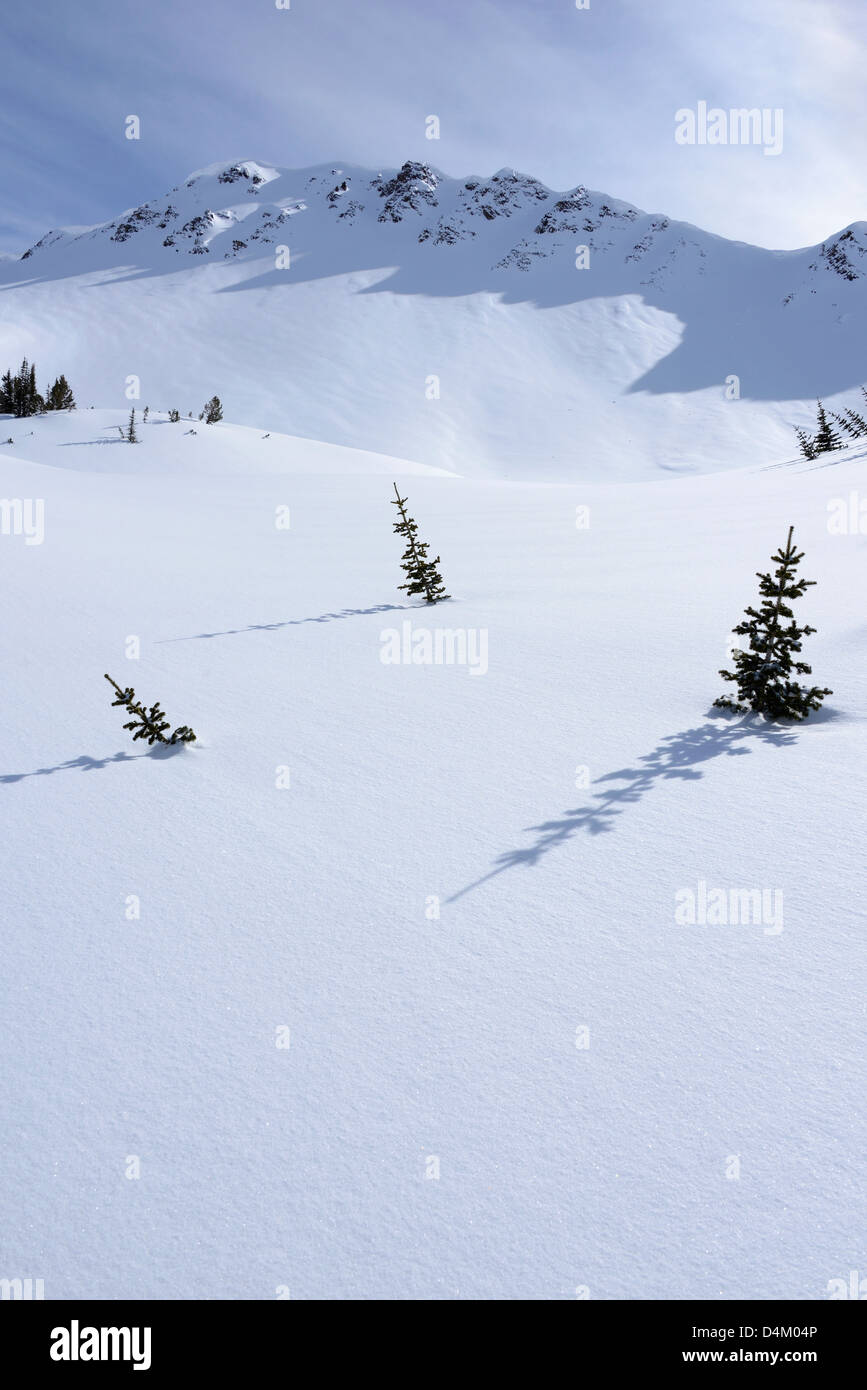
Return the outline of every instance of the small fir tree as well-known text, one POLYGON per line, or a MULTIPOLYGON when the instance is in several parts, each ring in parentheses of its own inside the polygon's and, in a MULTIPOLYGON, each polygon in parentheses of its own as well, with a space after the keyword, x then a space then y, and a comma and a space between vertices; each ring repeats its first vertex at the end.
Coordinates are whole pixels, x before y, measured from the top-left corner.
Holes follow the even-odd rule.
POLYGON ((50 411, 67 410, 75 409, 75 400, 71 389, 64 374, 60 374, 46 393, 46 409, 50 411))
POLYGON ((845 411, 846 422, 842 422, 853 437, 858 438, 867 436, 867 420, 859 413, 847 407, 845 411))
POLYGON ((808 459, 814 459, 816 456, 816 452, 813 439, 803 427, 795 427, 795 431, 799 444, 802 455, 808 459))
POLYGON ((168 413, 170 422, 180 422, 180 412, 176 409, 170 409, 168 413))
POLYGON ((25 414, 30 415, 43 412, 44 407, 44 402, 36 387, 36 373, 35 364, 31 364, 27 381, 26 395, 27 408, 25 414))
POLYGON ((131 411, 126 437, 127 442, 134 444, 139 442, 135 426, 135 411, 133 407, 131 411))
POLYGON ((793 672, 802 675, 811 674, 811 666, 793 659, 793 654, 801 651, 803 637, 817 631, 811 626, 798 627, 787 601, 802 597, 808 587, 817 582, 795 577, 795 571, 803 558, 793 543, 793 527, 789 527, 786 547, 773 555, 774 573, 758 573, 762 602, 760 610, 750 607, 745 610, 747 618, 732 630, 749 638, 749 650, 735 649, 733 656, 734 672, 720 670, 722 678, 738 683, 737 701, 727 696, 716 699, 713 705, 739 713, 761 713, 768 719, 807 719, 811 710, 818 710, 824 697, 834 692, 826 688, 804 687, 791 677, 793 672))
POLYGON ((206 404, 199 418, 204 419, 205 423, 211 424, 221 421, 223 418, 222 406, 219 398, 215 394, 206 404))
POLYGON ((147 711, 140 702, 135 702, 135 693, 133 688, 123 689, 106 673, 104 678, 114 687, 118 697, 112 701, 112 706, 123 706, 133 717, 124 727, 133 731, 133 741, 146 738, 149 746, 157 742, 170 745, 193 742, 196 738, 194 732, 187 726, 180 726, 173 731, 170 737, 165 737, 165 731, 171 726, 158 702, 147 711))
MULTIPOLYGON (((857 433, 847 418, 833 411, 828 411, 829 419, 834 422, 844 434, 850 437, 855 437, 857 433)), ((844 442, 841 435, 841 444, 844 442)))
POLYGON ((843 448, 843 443, 841 437, 833 428, 828 419, 822 402, 818 400, 817 405, 817 431, 813 441, 813 446, 817 455, 828 451, 843 448))
POLYGON ((407 498, 401 498, 395 482, 394 487, 396 499, 391 502, 399 509, 400 521, 393 524, 393 529, 406 540, 407 546, 402 557, 401 566, 408 578, 408 582, 397 587, 402 590, 406 590, 409 596, 424 594, 426 603, 433 604, 449 598, 437 568, 440 562, 440 555, 431 560, 427 558, 428 544, 419 541, 417 537, 418 528, 415 520, 408 516, 405 509, 407 498))

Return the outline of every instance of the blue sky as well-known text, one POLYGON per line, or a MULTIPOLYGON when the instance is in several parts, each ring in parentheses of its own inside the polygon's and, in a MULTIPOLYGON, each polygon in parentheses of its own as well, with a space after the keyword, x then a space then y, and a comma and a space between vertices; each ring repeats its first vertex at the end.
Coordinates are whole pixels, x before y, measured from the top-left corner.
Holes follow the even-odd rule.
POLYGON ((514 166, 562 190, 580 183, 726 235, 784 249, 812 243, 867 214, 867 110, 862 96, 867 65, 867 7, 862 0, 596 0, 580 11, 573 0, 292 0, 287 10, 267 0, 40 0, 39 6, 6 7, 3 24, 3 75, 0 99, 0 250, 20 251, 53 226, 97 222, 167 190, 193 170, 218 160, 256 158, 289 167, 336 160, 386 168, 419 157, 456 176, 514 166), (783 152, 768 157, 759 146, 677 145, 674 112, 701 102, 720 107, 783 108, 783 152), (132 113, 141 119, 141 140, 126 140, 123 120, 132 113), (425 139, 425 117, 440 120, 440 140, 425 139))

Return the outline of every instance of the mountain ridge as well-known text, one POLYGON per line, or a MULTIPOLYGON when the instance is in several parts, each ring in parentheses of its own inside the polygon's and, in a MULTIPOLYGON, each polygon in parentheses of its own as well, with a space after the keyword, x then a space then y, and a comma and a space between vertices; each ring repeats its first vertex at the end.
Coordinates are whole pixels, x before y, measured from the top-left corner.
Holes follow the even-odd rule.
MULTIPOLYGON (((753 247, 752 243, 731 239, 661 212, 648 213, 627 201, 579 184, 567 190, 553 190, 533 176, 505 165, 490 176, 449 176, 432 164, 407 159, 400 168, 377 173, 363 167, 323 163, 292 170, 250 159, 204 165, 166 193, 131 207, 103 222, 50 229, 15 260, 25 261, 52 246, 74 244, 108 232, 116 243, 126 242, 150 224, 168 232, 167 240, 180 234, 190 245, 174 249, 200 255, 214 238, 245 218, 236 216, 237 203, 227 202, 223 208, 205 210, 215 221, 209 225, 179 226, 180 214, 167 199, 197 186, 236 185, 260 203, 259 192, 270 183, 296 179, 303 194, 280 190, 282 202, 274 201, 286 219, 307 209, 296 206, 304 195, 324 197, 333 209, 346 197, 336 220, 351 219, 367 208, 351 194, 383 199, 376 221, 400 223, 409 215, 441 207, 436 190, 459 195, 469 193, 462 210, 469 218, 481 216, 490 222, 520 212, 520 195, 525 194, 528 204, 547 204, 533 232, 537 237, 558 233, 594 235, 600 223, 578 214, 595 207, 597 218, 633 222, 646 218, 652 230, 676 229, 733 247, 748 247, 775 257, 797 257, 808 253, 825 261, 828 270, 852 281, 867 276, 867 220, 856 220, 813 245, 787 250, 753 247), (333 184, 325 194, 320 186, 311 191, 310 184, 333 184), (361 186, 350 190, 351 179, 361 186)), ((424 224, 417 241, 453 246, 462 234, 440 215, 438 237, 424 224)), ((632 253, 643 256, 647 249, 640 238, 632 253)), ((463 234, 477 235, 474 228, 463 227, 463 234)), ((516 254, 515 266, 526 270, 516 254)), ((268 244, 274 239, 256 238, 268 244)))
POLYGON ((791 455, 794 425, 811 426, 817 396, 842 406, 860 404, 858 388, 867 376, 867 223, 854 223, 815 247, 778 252, 730 240, 582 186, 559 193, 515 169, 457 180, 418 160, 380 171, 333 163, 289 170, 254 159, 207 165, 170 190, 101 224, 49 231, 17 261, 0 263, 0 354, 11 363, 26 355, 50 372, 64 371, 84 403, 120 407, 132 376, 151 405, 197 410, 216 391, 236 422, 408 459, 456 472, 513 478, 628 478, 738 466, 746 449, 772 462, 791 455))

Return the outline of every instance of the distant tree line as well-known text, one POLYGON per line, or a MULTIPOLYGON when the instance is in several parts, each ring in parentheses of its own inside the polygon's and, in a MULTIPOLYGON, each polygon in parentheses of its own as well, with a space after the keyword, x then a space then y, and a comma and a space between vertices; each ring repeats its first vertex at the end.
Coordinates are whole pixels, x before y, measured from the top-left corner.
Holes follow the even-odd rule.
POLYGON ((74 409, 76 404, 65 375, 61 374, 42 394, 37 389, 35 364, 29 363, 25 357, 16 373, 8 369, 0 380, 0 413, 11 414, 20 419, 50 411, 74 409))
MULTIPOLYGON (((74 395, 64 374, 59 376, 41 392, 37 388, 36 366, 25 358, 17 371, 8 369, 0 379, 0 414, 9 414, 21 419, 51 411, 71 410, 77 408, 74 395)), ((198 418, 209 424, 217 423, 223 419, 223 408, 219 397, 214 394, 200 411, 198 418)), ((131 417, 127 430, 122 432, 127 442, 138 443, 134 418, 131 417)), ((177 408, 168 411, 170 421, 179 422, 181 417, 177 408)), ((145 406, 142 423, 147 423, 149 408, 145 406)))

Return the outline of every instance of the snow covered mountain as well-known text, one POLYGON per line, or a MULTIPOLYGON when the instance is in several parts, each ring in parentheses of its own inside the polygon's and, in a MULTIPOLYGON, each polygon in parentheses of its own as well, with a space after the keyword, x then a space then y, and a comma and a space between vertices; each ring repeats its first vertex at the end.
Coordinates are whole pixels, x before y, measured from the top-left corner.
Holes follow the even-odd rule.
POLYGON ((325 166, 290 171, 247 160, 201 170, 167 193, 98 226, 51 231, 16 261, 0 262, 0 361, 32 356, 44 372, 67 371, 82 405, 123 406, 130 376, 140 380, 142 405, 196 410, 216 390, 235 422, 401 457, 460 473, 546 479, 627 479, 738 466, 746 453, 769 462, 791 454, 793 424, 810 422, 816 396, 848 401, 867 375, 867 223, 856 222, 817 247, 779 253, 729 241, 579 186, 557 194, 529 176, 505 169, 489 178, 450 179, 424 163, 408 162, 397 171, 325 166))
POLYGON ((5 758, 0 777, 9 826, 0 896, 6 958, 0 992, 7 1064, 0 1071, 3 1271, 44 1280, 46 1298, 418 1299, 819 1298, 863 1267, 863 943, 859 814, 866 793, 862 593, 867 527, 864 440, 810 461, 796 457, 791 425, 867 379, 864 339, 867 226, 858 224, 814 250, 777 253, 725 241, 578 188, 563 196, 513 172, 457 182, 415 163, 395 173, 329 168, 290 172, 251 162, 213 168, 105 225, 54 232, 0 272, 0 363, 35 358, 40 380, 66 372, 80 408, 1 421, 5 758), (805 550, 807 657, 829 701, 802 727, 725 714, 715 707, 736 624, 789 525, 805 550), (431 609, 406 597, 394 524, 393 478, 440 561, 450 600, 431 609), (132 742, 102 673, 196 730, 196 743, 169 748, 132 742), (217 391, 228 418, 210 426, 187 417, 217 391), (122 437, 133 403, 140 442, 122 437))

